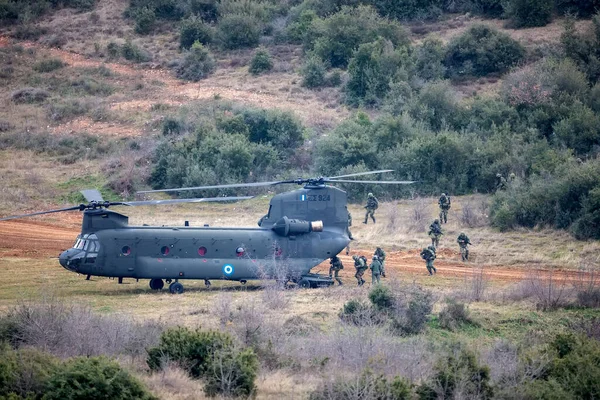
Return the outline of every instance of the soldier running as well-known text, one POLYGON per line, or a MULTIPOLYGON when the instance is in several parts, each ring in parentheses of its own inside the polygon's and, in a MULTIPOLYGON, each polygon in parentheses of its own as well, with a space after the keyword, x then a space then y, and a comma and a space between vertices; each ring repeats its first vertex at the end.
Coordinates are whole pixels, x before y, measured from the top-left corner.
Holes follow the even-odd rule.
POLYGON ((373 258, 370 268, 372 272, 372 285, 376 284, 375 283, 379 284, 380 282, 381 267, 381 263, 378 258, 378 256, 374 255, 373 258))
POLYGON ((368 193, 367 205, 365 206, 366 212, 365 219, 363 223, 367 224, 368 219, 369 215, 372 219, 374 224, 376 221, 374 215, 375 211, 378 207, 378 202, 377 198, 372 194, 374 193, 368 193))
POLYGON ((435 247, 431 246, 427 246, 429 247, 423 249, 420 254, 421 258, 426 261, 426 267, 429 273, 429 275, 432 275, 437 272, 436 268, 434 267, 433 263, 436 257, 436 254, 435 247))
POLYGON ((432 246, 436 249, 439 245, 439 239, 443 234, 440 223, 438 219, 435 219, 433 223, 430 225, 428 234, 432 241, 432 246))
POLYGON ((466 234, 461 232, 457 239, 457 243, 459 244, 461 256, 462 256, 462 261, 468 261, 469 251, 467 247, 467 246, 471 244, 470 240, 466 234))
POLYGON ((448 212, 451 207, 451 203, 450 196, 448 196, 444 193, 442 193, 440 197, 438 202, 440 210, 439 218, 442 223, 447 223, 447 216, 448 212))
POLYGON ((367 268, 366 261, 366 257, 362 256, 353 255, 352 257, 354 261, 354 267, 356 268, 356 272, 355 277, 356 278, 358 282, 358 286, 362 286, 365 282, 363 278, 364 273, 367 268))
POLYGON ((334 277, 340 286, 344 284, 342 282, 339 276, 339 271, 344 268, 343 267, 342 261, 336 256, 335 256, 331 258, 330 262, 329 277, 332 278, 332 272, 334 272, 334 277))
POLYGON ((381 264, 381 275, 382 277, 386 277, 385 270, 385 262, 386 254, 384 250, 380 247, 377 247, 374 253, 378 258, 381 264))

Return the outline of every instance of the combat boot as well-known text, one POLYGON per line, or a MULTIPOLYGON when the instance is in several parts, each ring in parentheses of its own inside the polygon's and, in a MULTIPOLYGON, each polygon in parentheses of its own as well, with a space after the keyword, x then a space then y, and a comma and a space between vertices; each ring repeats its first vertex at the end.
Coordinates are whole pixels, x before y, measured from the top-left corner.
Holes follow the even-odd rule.
POLYGON ((376 223, 376 220, 374 216, 372 216, 373 223, 376 223))

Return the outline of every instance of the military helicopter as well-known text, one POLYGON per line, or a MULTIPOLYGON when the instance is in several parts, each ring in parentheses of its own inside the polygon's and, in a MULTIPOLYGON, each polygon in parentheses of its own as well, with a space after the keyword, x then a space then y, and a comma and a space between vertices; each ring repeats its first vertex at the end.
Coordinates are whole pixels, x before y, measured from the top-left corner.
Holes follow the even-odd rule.
POLYGON ((185 226, 129 226, 127 216, 107 209, 114 206, 131 206, 247 200, 253 196, 130 201, 126 202, 106 202, 96 189, 88 189, 81 192, 89 203, 65 208, 1 218, 0 221, 37 215, 78 210, 83 212, 82 227, 73 247, 59 254, 59 263, 68 270, 86 275, 88 280, 93 276, 114 277, 122 284, 124 278, 149 279, 150 289, 161 290, 167 281, 171 294, 183 294, 184 288, 180 279, 201 279, 209 288, 210 280, 219 279, 238 281, 244 284, 251 279, 275 279, 285 284, 291 281, 304 288, 331 285, 333 281, 327 276, 309 273, 311 269, 323 261, 340 253, 349 243, 347 199, 346 192, 325 183, 409 184, 414 181, 366 181, 341 179, 358 176, 388 172, 392 170, 382 170, 331 177, 220 185, 145 191, 138 194, 183 191, 268 186, 287 184, 305 185, 302 189, 275 195, 270 201, 269 210, 260 220, 257 228, 213 227, 192 227, 186 222, 185 226))

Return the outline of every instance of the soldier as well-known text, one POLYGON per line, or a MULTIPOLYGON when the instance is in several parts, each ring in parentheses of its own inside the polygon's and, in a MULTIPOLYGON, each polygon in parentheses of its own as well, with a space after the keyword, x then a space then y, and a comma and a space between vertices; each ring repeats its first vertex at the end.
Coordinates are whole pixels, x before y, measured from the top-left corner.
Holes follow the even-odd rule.
POLYGON ((378 256, 374 255, 371 263, 370 268, 372 272, 372 286, 376 283, 380 283, 381 266, 381 262, 379 261, 378 256))
POLYGON ((501 190, 505 190, 507 186, 507 182, 505 178, 499 173, 497 173, 496 176, 496 191, 501 190))
POLYGON ((516 180, 516 176, 514 172, 511 172, 509 175, 509 182, 512 183, 516 180))
POLYGON ((471 243, 467 235, 466 234, 461 232, 457 239, 457 241, 460 247, 460 252, 462 257, 462 261, 468 261, 469 249, 468 251, 467 245, 470 245, 471 243))
POLYGON ((436 256, 435 247, 431 246, 427 246, 429 247, 423 249, 420 254, 421 258, 426 261, 426 267, 430 275, 433 275, 433 273, 437 273, 437 271, 433 264, 434 259, 435 260, 436 256))
POLYGON ((372 194, 374 193, 368 193, 367 205, 364 207, 367 211, 366 212, 364 224, 367 224, 368 218, 370 215, 374 224, 376 221, 374 215, 375 210, 378 208, 378 202, 377 198, 372 194))
POLYGON ((440 223, 438 219, 437 219, 430 225, 428 234, 432 241, 432 246, 436 249, 439 245, 439 239, 443 234, 440 223))
POLYGON ((335 272, 334 276, 336 281, 337 281, 340 286, 344 284, 342 282, 339 276, 339 272, 342 268, 343 270, 343 265, 339 257, 335 256, 330 259, 330 262, 329 277, 332 278, 332 272, 333 270, 335 272))
POLYGON ((444 193, 442 193, 440 197, 438 202, 440 210, 439 218, 442 223, 447 223, 447 215, 448 211, 451 207, 451 203, 450 196, 448 196, 444 193))
POLYGON ((366 257, 362 256, 353 255, 352 257, 354 261, 354 265, 356 269, 356 273, 355 276, 358 282, 358 286, 362 286, 365 282, 366 281, 362 278, 367 267, 366 262, 366 257))
POLYGON ((383 251, 381 247, 377 247, 374 253, 378 258, 381 264, 381 275, 382 277, 386 277, 385 272, 385 261, 386 255, 385 251, 383 251))
MULTIPOLYGON (((347 234, 350 240, 354 240, 354 239, 349 228, 351 225, 352 227, 352 217, 350 212, 348 210, 348 223, 347 234)), ((346 247, 346 255, 349 255, 350 247, 350 243, 348 243, 346 247)))

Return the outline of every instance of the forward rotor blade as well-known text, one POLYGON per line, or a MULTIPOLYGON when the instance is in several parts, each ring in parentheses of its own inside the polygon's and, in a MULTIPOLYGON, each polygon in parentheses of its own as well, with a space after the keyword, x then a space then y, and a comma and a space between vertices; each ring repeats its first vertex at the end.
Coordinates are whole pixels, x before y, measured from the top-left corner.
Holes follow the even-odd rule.
POLYGON ((365 181, 359 180, 330 180, 327 182, 344 183, 356 183, 377 184, 410 184, 418 182, 416 181, 378 181, 372 180, 374 181, 363 180, 365 181))
POLYGON ((232 201, 252 199, 255 196, 233 196, 229 197, 224 197, 202 198, 177 199, 157 200, 140 201, 122 202, 115 204, 116 205, 136 206, 155 205, 163 205, 183 203, 190 203, 213 202, 219 202, 232 201))
POLYGON ((380 170, 376 171, 373 171, 357 173, 349 174, 340 176, 330 177, 327 178, 328 180, 331 179, 343 178, 356 176, 360 176, 374 174, 380 173, 393 172, 393 170, 380 170))
POLYGON ((80 210, 80 206, 73 206, 66 208, 53 210, 38 212, 27 214, 11 216, 3 218, 0 218, 0 221, 4 221, 8 220, 21 218, 39 215, 54 213, 63 212, 67 211, 80 210))
POLYGON ((288 183, 285 181, 274 181, 272 182, 260 182, 250 183, 232 184, 205 186, 192 187, 180 188, 164 189, 143 191, 138 191, 137 194, 155 193, 162 192, 176 192, 180 191, 201 190, 228 188, 254 187, 268 186, 275 185, 282 183, 288 183))
POLYGON ((86 190, 81 190, 80 192, 85 198, 88 202, 104 202, 104 198, 103 200, 101 193, 97 190, 95 189, 84 189, 86 190))

